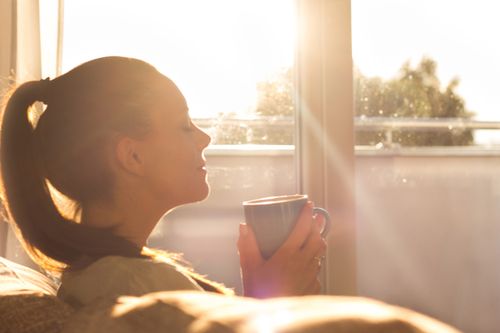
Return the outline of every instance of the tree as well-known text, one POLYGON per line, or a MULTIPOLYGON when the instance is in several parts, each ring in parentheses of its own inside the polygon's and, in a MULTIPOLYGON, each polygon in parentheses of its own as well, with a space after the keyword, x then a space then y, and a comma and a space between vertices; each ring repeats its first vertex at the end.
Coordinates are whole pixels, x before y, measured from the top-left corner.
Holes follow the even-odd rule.
POLYGON ((293 83, 292 70, 291 68, 287 68, 278 73, 271 79, 267 81, 257 83, 258 103, 255 111, 258 115, 271 116, 294 116, 293 89, 293 83))
MULTIPOLYGON (((355 71, 355 114, 359 117, 379 117, 444 118, 471 118, 474 114, 465 108, 465 101, 455 91, 459 83, 458 78, 453 79, 443 91, 436 73, 437 65, 434 60, 424 57, 416 67, 412 68, 408 62, 403 65, 396 77, 385 81, 376 77, 365 77, 359 71, 355 71)), ((437 146, 468 145, 473 144, 472 130, 452 130, 445 131, 394 130, 392 134, 392 141, 403 146, 437 146)), ((371 145, 386 141, 385 133, 380 131, 357 131, 356 136, 356 145, 371 145)))
MULTIPOLYGON (((408 61, 404 64, 395 78, 386 80, 376 77, 367 77, 358 71, 354 71, 355 109, 355 115, 359 117, 428 118, 471 118, 474 114, 466 109, 464 99, 455 92, 459 83, 459 79, 452 79, 443 91, 436 73, 437 65, 434 60, 424 57, 416 67, 412 68, 408 61)), ((288 68, 278 73, 271 79, 257 84, 258 102, 254 112, 255 116, 266 116, 270 122, 289 117, 293 117, 294 112, 292 68, 288 68)), ((244 124, 221 126, 217 130, 217 143, 227 144, 242 143, 275 144, 293 144, 294 126, 279 127, 273 126, 249 126, 244 124)), ((423 131, 401 129, 392 131, 392 142, 405 146, 434 146, 469 145, 473 144, 473 136, 471 130, 454 129, 446 131, 423 131)), ((386 141, 385 132, 377 130, 356 132, 356 145, 373 145, 386 141)))
POLYGON ((232 115, 224 115, 218 122, 214 143, 221 144, 260 144, 289 145, 293 144, 293 138, 294 132, 293 125, 286 121, 294 116, 293 87, 292 68, 285 68, 268 80, 257 83, 257 105, 253 112, 256 117, 264 117, 267 124, 264 126, 256 126, 248 125, 243 122, 239 124, 231 123, 232 124, 224 123, 224 118, 228 118, 232 115))
MULTIPOLYGON (((278 122, 279 118, 290 117, 294 117, 293 82, 292 69, 288 68, 277 73, 271 80, 257 83, 258 103, 254 112, 259 116, 267 116, 270 122, 274 121, 278 122)), ((293 144, 293 139, 294 131, 293 126, 275 126, 253 128, 253 143, 266 144, 275 144, 280 145, 293 144)))

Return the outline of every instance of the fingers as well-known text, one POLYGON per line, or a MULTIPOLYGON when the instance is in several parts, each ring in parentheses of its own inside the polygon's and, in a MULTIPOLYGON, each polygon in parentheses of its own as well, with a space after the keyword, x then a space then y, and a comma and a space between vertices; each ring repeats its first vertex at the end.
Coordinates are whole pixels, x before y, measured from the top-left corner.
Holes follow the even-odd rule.
POLYGON ((313 294, 319 294, 321 290, 318 274, 321 268, 321 258, 326 252, 326 242, 321 236, 321 231, 324 220, 321 214, 313 218, 313 204, 309 201, 304 207, 290 235, 274 256, 267 260, 262 258, 254 233, 250 225, 240 224, 240 232, 238 243, 243 284, 245 295, 250 295, 255 297, 259 295, 268 297, 273 296, 285 296, 313 294))
POLYGON ((312 211, 313 205, 311 201, 308 201, 302 210, 297 222, 295 226, 290 235, 283 245, 280 250, 286 251, 288 253, 293 253, 299 250, 307 239, 312 227, 312 211))
POLYGON ((325 216, 321 213, 316 213, 313 218, 317 224, 318 224, 320 233, 322 233, 326 227, 326 220, 325 216))
POLYGON ((307 266, 306 270, 307 274, 304 274, 304 282, 307 287, 304 291, 304 294, 319 294, 321 291, 321 284, 319 279, 319 275, 324 259, 317 256, 312 259, 307 266))
POLYGON ((301 259, 307 262, 312 261, 316 257, 321 257, 325 255, 327 245, 325 239, 321 235, 321 231, 323 226, 324 218, 321 216, 317 216, 314 221, 313 226, 303 247, 298 255, 302 258, 301 259))
POLYGON ((242 223, 239 228, 240 228, 239 238, 237 244, 239 254, 240 258, 240 263, 243 270, 251 270, 261 264, 264 260, 261 254, 256 240, 255 235, 252 229, 249 225, 242 223))
POLYGON ((319 279, 320 278, 314 278, 308 286, 303 292, 303 295, 317 295, 321 293, 321 283, 319 279))

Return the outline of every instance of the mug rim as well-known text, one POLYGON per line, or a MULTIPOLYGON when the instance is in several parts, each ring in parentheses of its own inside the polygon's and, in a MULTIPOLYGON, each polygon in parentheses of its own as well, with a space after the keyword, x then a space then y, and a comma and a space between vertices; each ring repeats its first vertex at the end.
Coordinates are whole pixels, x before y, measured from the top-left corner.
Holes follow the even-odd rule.
POLYGON ((243 204, 244 206, 248 206, 265 205, 281 203, 286 202, 292 202, 308 198, 307 194, 293 194, 291 195, 284 195, 272 196, 244 201, 243 204))

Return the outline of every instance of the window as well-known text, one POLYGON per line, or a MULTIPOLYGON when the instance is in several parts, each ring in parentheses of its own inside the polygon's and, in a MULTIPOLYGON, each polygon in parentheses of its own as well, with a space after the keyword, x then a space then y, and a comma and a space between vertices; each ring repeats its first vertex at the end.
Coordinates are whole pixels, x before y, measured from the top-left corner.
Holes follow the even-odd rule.
POLYGON ((355 66, 357 145, 381 148, 391 148, 417 146, 468 146, 497 147, 500 143, 498 113, 500 102, 497 96, 496 79, 500 73, 498 62, 500 47, 497 43, 492 43, 500 26, 497 19, 498 7, 494 2, 483 0, 474 2, 462 1, 442 1, 352 0, 353 33, 353 55, 355 66))
POLYGON ((295 8, 292 0, 258 1, 241 1, 222 0, 212 1, 194 0, 142 1, 133 0, 121 1, 106 1, 92 0, 83 2, 65 1, 62 71, 66 71, 87 60, 108 55, 121 55, 139 58, 151 63, 176 82, 186 96, 192 117, 212 135, 213 144, 266 144, 293 145, 293 111, 292 71, 295 43, 295 8))
POLYGON ((258 128, 274 120, 276 128, 298 127, 300 131, 293 133, 297 154, 292 146, 213 146, 208 153, 212 192, 210 201, 175 211, 167 217, 169 223, 157 227, 150 244, 184 252, 199 271, 238 289, 239 275, 235 246, 238 222, 242 221, 240 202, 246 198, 303 191, 332 212, 334 224, 328 257, 328 292, 344 294, 358 288, 359 294, 406 306, 428 314, 470 332, 496 332, 498 324, 498 270, 500 167, 496 88, 495 80, 500 73, 495 60, 500 58, 495 32, 499 30, 497 5, 492 1, 381 0, 165 1, 104 1, 66 2, 63 71, 83 61, 110 53, 139 57, 151 62, 178 82, 190 102, 193 116, 215 136, 232 131, 234 140, 221 137, 219 143, 271 143, 258 128), (299 13, 298 84, 298 125, 285 117, 259 119, 255 114, 259 104, 259 83, 275 100, 289 99, 289 69, 293 61, 293 12, 296 4, 299 13), (238 101, 220 95, 234 85, 238 101), (262 58, 273 67, 262 71, 253 66, 262 58), (253 78, 244 83, 231 79, 234 74, 253 78), (351 215, 352 196, 356 199, 356 220, 351 215), (356 104, 352 107, 352 86, 356 88, 356 104), (355 133, 357 145, 354 161, 352 137, 355 133), (245 32, 234 28, 241 25, 253 28, 245 32), (179 63, 186 58, 190 62, 188 68, 179 63), (355 240, 357 254, 353 258, 352 244, 355 240), (353 85, 351 67, 352 58, 355 66, 353 85), (180 53, 165 52, 176 46, 180 53), (217 68, 207 68, 207 63, 219 64, 217 68), (193 83, 193 77, 209 78, 193 83), (208 80, 218 75, 219 82, 208 80), (351 48, 351 12, 353 54, 351 48))
POLYGON ((356 185, 359 286, 360 294, 412 308, 438 318, 466 332, 496 332, 498 325, 498 252, 500 161, 498 146, 500 142, 499 119, 500 102, 497 97, 500 48, 494 41, 500 28, 497 3, 486 0, 471 1, 421 0, 352 0, 352 25, 354 73, 356 91, 356 185))

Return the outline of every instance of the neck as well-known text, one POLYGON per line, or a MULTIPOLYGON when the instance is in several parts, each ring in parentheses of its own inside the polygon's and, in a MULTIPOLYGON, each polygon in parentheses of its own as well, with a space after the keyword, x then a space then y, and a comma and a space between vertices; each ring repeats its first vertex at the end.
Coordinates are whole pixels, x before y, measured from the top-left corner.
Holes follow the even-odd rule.
POLYGON ((116 195, 113 200, 105 201, 86 202, 82 206, 82 210, 81 223, 91 226, 101 228, 111 228, 113 233, 130 241, 140 247, 145 246, 149 236, 156 225, 165 212, 153 198, 149 198, 145 195, 137 192, 129 191, 120 191, 121 195, 116 195))

